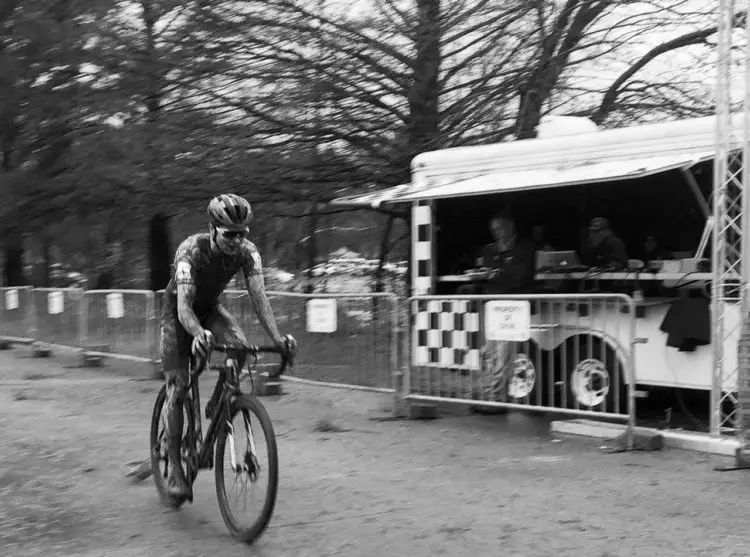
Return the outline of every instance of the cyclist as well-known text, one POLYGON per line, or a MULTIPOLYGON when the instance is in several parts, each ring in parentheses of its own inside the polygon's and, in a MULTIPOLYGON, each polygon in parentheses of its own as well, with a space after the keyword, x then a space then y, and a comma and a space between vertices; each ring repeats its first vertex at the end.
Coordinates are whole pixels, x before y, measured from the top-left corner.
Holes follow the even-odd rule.
MULTIPOLYGON (((170 495, 179 498, 189 498, 192 492, 181 467, 180 449, 183 426, 183 404, 187 391, 190 356, 206 358, 214 341, 237 346, 247 346, 248 342, 238 323, 219 302, 219 297, 233 277, 239 272, 243 273, 248 294, 260 323, 284 356, 290 356, 294 349, 293 340, 288 340, 279 333, 265 289, 260 255, 255 245, 247 239, 248 226, 253 216, 250 203, 242 197, 232 194, 223 194, 211 199, 207 211, 210 218, 209 232, 191 235, 180 244, 176 251, 172 276, 164 294, 160 349, 168 395, 165 404, 165 434, 167 438, 170 467, 168 482, 170 495)), ((205 412, 210 416, 213 412, 210 402, 205 412)), ((241 370, 245 361, 238 361, 241 370)))

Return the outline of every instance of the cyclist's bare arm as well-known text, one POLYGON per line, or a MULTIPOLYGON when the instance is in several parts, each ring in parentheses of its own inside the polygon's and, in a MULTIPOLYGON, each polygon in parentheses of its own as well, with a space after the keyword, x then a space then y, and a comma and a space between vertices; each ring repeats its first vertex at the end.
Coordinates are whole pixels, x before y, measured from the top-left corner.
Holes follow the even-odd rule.
POLYGON ((260 257, 256 250, 252 256, 252 261, 247 263, 243 267, 243 273, 245 280, 247 291, 255 312, 262 326, 273 341, 278 342, 282 338, 277 327, 270 302, 266 294, 264 281, 260 257))
POLYGON ((195 337, 201 334, 203 330, 199 320, 195 314, 193 308, 196 292, 195 285, 191 284, 177 284, 177 296, 178 318, 181 324, 190 335, 195 337))
POLYGON ((177 294, 177 299, 178 319, 187 332, 194 337, 202 333, 203 329, 193 309, 196 296, 196 288, 194 280, 192 265, 184 260, 178 260, 175 274, 175 278, 177 294))

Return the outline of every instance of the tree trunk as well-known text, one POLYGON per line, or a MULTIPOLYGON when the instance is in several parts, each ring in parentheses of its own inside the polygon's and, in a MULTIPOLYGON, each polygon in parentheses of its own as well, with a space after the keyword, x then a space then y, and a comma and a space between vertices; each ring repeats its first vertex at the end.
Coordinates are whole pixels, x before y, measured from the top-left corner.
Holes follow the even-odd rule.
POLYGON ((166 288, 170 278, 172 255, 170 246, 169 227, 169 217, 162 213, 158 213, 152 217, 150 222, 149 237, 150 286, 150 290, 157 291, 166 288))
POLYGON ((395 215, 389 215, 387 219, 380 243, 380 250, 378 266, 376 269, 375 275, 374 292, 381 292, 385 291, 384 277, 385 273, 384 267, 388 259, 390 249, 390 244, 389 242, 395 220, 395 215))
POLYGON ((543 106, 549 92, 547 91, 542 92, 539 88, 534 87, 520 91, 520 108, 517 120, 516 138, 519 140, 536 138, 538 127, 541 121, 543 106))
POLYGON ((10 239, 4 247, 4 281, 6 286, 24 286, 25 281, 23 265, 23 247, 19 239, 16 235, 15 231, 5 233, 10 235, 10 239))
POLYGON ((414 156, 422 152, 438 148, 439 128, 439 106, 440 88, 439 83, 441 59, 440 43, 442 32, 440 19, 441 13, 441 0, 417 0, 418 20, 415 36, 415 45, 416 53, 411 84, 407 94, 409 106, 409 119, 406 129, 408 145, 397 164, 399 168, 396 173, 399 184, 409 179, 411 161, 414 156))
POLYGON ((610 0, 588 0, 580 2, 568 0, 556 17, 551 29, 545 33, 539 60, 532 65, 527 83, 519 89, 520 101, 520 108, 516 122, 516 139, 536 138, 544 108, 558 84, 564 69, 568 66, 571 54, 577 49, 587 30, 611 5, 610 0))
POLYGON ((40 280, 43 287, 47 288, 52 286, 51 283, 50 271, 52 263, 51 244, 51 240, 47 234, 42 234, 42 263, 40 280))
POLYGON ((304 292, 308 294, 314 292, 313 275, 313 269, 315 266, 318 255, 317 236, 316 232, 318 228, 319 217, 317 213, 317 202, 312 207, 311 212, 308 216, 308 233, 307 256, 307 282, 305 286, 304 292))
MULTIPOLYGON (((157 32, 156 28, 160 18, 159 3, 152 0, 141 0, 144 30, 145 48, 141 69, 144 75, 142 100, 146 110, 145 140, 148 147, 146 162, 145 183, 142 184, 146 199, 152 199, 152 194, 161 190, 164 185, 161 168, 162 148, 159 140, 161 112, 164 93, 164 82, 161 73, 159 54, 156 44, 157 40, 157 32)), ((168 217, 161 213, 151 216, 149 249, 150 265, 150 290, 155 291, 165 288, 168 284, 171 268, 171 257, 168 228, 168 217)))

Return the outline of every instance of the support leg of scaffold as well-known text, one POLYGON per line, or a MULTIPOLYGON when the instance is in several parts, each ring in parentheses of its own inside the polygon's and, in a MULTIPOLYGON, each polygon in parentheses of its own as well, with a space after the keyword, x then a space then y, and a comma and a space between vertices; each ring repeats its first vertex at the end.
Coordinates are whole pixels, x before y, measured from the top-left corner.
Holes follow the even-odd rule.
POLYGON ((714 470, 722 472, 730 471, 745 470, 750 469, 750 452, 742 449, 743 448, 737 448, 735 455, 735 461, 734 465, 729 465, 725 466, 719 465, 714 467, 714 470))

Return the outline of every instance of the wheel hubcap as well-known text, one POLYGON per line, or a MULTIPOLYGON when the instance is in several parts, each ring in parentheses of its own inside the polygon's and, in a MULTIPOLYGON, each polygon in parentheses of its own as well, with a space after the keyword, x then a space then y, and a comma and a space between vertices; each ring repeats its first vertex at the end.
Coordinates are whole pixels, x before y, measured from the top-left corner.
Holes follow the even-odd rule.
POLYGON ((511 377, 508 384, 508 396, 514 399, 523 399, 530 395, 534 388, 536 376, 534 364, 526 354, 518 354, 513 364, 511 377))
POLYGON ((577 401, 581 406, 592 407, 596 407, 604 402, 610 389, 610 381, 609 374, 603 362, 595 359, 587 359, 578 364, 572 374, 571 379, 571 384, 573 393, 577 401))

